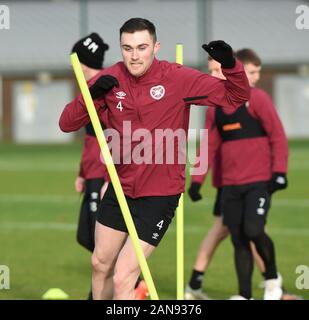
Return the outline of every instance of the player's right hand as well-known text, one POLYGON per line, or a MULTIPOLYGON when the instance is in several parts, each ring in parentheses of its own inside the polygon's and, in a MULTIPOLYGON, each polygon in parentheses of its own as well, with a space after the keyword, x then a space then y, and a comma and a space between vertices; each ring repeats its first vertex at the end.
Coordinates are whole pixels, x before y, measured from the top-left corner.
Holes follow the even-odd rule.
POLYGON ((84 192, 85 188, 85 179, 82 177, 78 176, 75 180, 75 191, 79 193, 80 193, 84 192))
POLYGON ((90 92, 93 99, 96 99, 101 97, 105 95, 114 87, 119 87, 119 83, 117 79, 114 77, 110 75, 104 75, 100 77, 96 80, 96 82, 89 88, 90 92))
POLYGON ((202 197, 200 193, 199 193, 201 186, 201 184, 196 182, 192 182, 190 188, 188 189, 188 193, 192 201, 194 201, 194 202, 202 199, 202 197))

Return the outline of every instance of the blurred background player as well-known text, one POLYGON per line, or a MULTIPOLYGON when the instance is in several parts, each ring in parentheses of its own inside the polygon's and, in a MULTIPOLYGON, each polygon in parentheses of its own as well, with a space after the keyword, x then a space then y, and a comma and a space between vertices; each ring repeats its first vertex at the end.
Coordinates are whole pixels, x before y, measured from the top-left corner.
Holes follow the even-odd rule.
MULTIPOLYGON (((94 249, 94 235, 97 209, 100 201, 100 193, 105 181, 107 177, 107 172, 105 167, 100 158, 100 149, 91 122, 85 126, 85 134, 79 174, 75 181, 75 188, 76 192, 84 194, 81 206, 77 232, 77 242, 92 253, 94 249)), ((85 78, 87 82, 96 76, 103 67, 104 56, 109 47, 97 33, 93 33, 81 39, 74 44, 72 51, 78 55, 85 78)), ((88 299, 92 299, 92 291, 90 291, 88 299)))
MULTIPOLYGON (((213 226, 201 243, 190 282, 186 289, 185 299, 209 299, 201 290, 204 273, 207 268, 217 246, 229 234, 229 230, 222 222, 222 186, 228 186, 228 191, 231 195, 223 208, 228 209, 228 216, 229 222, 235 232, 232 238, 235 249, 235 257, 236 267, 239 279, 240 295, 234 298, 251 298, 252 251, 259 268, 266 280, 264 298, 277 299, 282 297, 281 285, 282 279, 277 277, 273 245, 270 239, 263 230, 266 219, 266 214, 270 205, 270 195, 277 190, 284 189, 287 185, 286 173, 288 152, 287 141, 280 120, 270 99, 262 90, 254 88, 260 77, 261 61, 254 51, 246 48, 237 52, 236 57, 244 63, 244 67, 250 84, 252 88, 250 101, 234 114, 228 115, 221 111, 215 111, 208 107, 206 115, 206 127, 209 131, 209 163, 212 167, 213 177, 213 185, 218 189, 214 209, 215 221, 213 226), (255 240, 268 264, 266 269, 264 261, 258 254, 251 242, 251 251, 249 240, 255 240), (240 220, 244 219, 244 225, 240 220), (224 159, 221 164, 221 157, 224 159)), ((193 201, 201 200, 199 191, 206 175, 200 176, 194 176, 188 193, 193 201)), ((209 58, 209 70, 212 75, 224 79, 220 64, 209 58)), ((207 152, 207 146, 202 140, 201 147, 201 152, 207 152)), ((293 298, 289 296, 285 298, 293 298)))

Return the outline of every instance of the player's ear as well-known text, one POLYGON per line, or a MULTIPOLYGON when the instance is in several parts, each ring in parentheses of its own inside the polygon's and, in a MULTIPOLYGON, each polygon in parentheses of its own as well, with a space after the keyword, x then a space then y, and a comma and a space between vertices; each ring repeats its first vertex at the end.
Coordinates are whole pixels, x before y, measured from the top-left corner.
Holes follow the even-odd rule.
POLYGON ((155 54, 159 51, 160 47, 160 42, 157 41, 154 46, 154 54, 155 54))

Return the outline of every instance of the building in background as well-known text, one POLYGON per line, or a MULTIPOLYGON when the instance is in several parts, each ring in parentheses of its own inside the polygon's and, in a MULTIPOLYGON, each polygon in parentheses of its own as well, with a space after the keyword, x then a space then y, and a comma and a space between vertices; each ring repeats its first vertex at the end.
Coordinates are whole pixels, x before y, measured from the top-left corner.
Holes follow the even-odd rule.
MULTIPOLYGON (((297 9, 300 5, 309 6, 309 2, 290 0, 165 0, 123 0, 105 1, 51 0, 49 1, 9 1, 8 5, 10 12, 10 29, 0 29, 0 140, 22 143, 70 142, 74 136, 62 134, 58 128, 58 117, 65 103, 75 96, 77 90, 71 69, 69 56, 72 42, 92 31, 99 32, 110 47, 104 63, 107 66, 121 59, 119 47, 119 27, 129 18, 139 16, 147 18, 156 23, 158 36, 162 45, 158 58, 171 61, 175 60, 175 45, 179 42, 184 43, 184 64, 205 70, 206 58, 200 44, 216 39, 223 39, 237 49, 245 47, 253 47, 262 58, 264 69, 260 85, 273 96, 289 137, 309 138, 309 128, 305 122, 309 117, 309 52, 308 29, 297 29, 296 19, 299 15, 297 9)), ((191 127, 202 127, 204 111, 199 108, 192 108, 191 127)))

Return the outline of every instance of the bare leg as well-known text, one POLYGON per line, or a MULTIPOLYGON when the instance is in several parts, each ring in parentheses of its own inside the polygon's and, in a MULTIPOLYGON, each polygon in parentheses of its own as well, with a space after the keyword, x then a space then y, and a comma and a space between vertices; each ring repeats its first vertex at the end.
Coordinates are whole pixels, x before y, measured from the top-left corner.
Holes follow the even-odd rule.
POLYGON ((265 273, 266 269, 265 270, 265 265, 262 259, 258 253, 255 246, 253 242, 250 242, 250 245, 253 256, 256 264, 258 268, 262 274, 265 273))
POLYGON ((118 255, 126 240, 128 236, 127 233, 119 231, 113 229, 96 222, 95 237, 95 248, 92 257, 92 282, 93 298, 94 300, 105 299, 112 299, 113 295, 113 281, 114 268, 118 255))
MULTIPOLYGON (((131 300, 135 299, 135 294, 134 290, 135 284, 140 273, 140 269, 139 265, 134 249, 133 244, 130 238, 127 238, 126 242, 121 251, 118 257, 115 268, 114 281, 114 300, 131 300)), ((140 239, 140 243, 143 251, 146 258, 149 257, 155 248, 155 247, 141 240, 140 239)))
POLYGON ((229 232, 227 227, 223 225, 222 221, 222 217, 217 217, 216 215, 214 223, 212 227, 202 241, 200 246, 194 267, 194 269, 198 271, 203 272, 207 269, 215 250, 221 241, 225 239, 228 236, 229 232))

